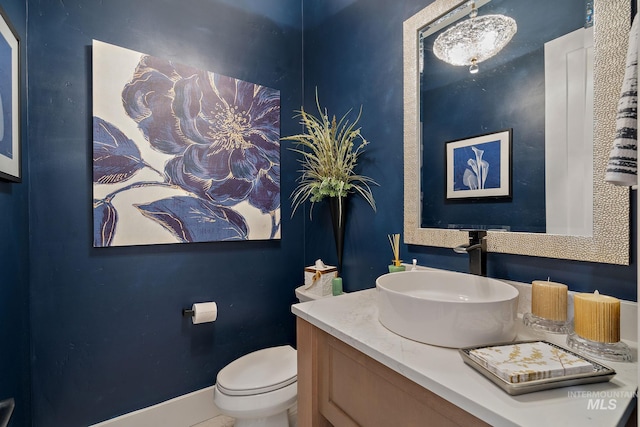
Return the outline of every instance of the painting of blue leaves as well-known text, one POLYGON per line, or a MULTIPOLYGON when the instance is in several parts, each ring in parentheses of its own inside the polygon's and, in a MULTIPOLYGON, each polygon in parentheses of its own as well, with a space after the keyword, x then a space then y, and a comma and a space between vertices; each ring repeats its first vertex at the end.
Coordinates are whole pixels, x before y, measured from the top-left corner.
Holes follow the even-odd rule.
POLYGON ((94 247, 224 241, 280 239, 280 94, 278 90, 199 69, 98 41, 93 41, 93 189, 94 247))

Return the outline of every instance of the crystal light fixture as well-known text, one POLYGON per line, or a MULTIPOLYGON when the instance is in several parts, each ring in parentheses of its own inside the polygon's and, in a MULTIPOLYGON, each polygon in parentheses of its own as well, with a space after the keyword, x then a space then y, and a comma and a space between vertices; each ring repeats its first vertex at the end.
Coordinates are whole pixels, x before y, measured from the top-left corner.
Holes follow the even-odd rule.
POLYGON ((433 46, 433 51, 436 56, 443 61, 456 66, 469 66, 470 73, 478 73, 478 64, 495 55, 506 46, 518 29, 515 20, 503 15, 486 15, 478 17, 475 3, 473 3, 469 18, 448 29, 437 37, 433 46))

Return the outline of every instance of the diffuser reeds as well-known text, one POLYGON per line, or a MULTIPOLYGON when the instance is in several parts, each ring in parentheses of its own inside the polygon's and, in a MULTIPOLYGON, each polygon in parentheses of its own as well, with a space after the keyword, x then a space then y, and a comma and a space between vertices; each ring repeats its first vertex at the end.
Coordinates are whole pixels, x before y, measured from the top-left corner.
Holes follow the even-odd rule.
POLYGON ((393 253, 394 257, 392 261, 394 266, 398 267, 401 265, 401 261, 399 257, 400 247, 400 234, 389 234, 388 237, 393 253))

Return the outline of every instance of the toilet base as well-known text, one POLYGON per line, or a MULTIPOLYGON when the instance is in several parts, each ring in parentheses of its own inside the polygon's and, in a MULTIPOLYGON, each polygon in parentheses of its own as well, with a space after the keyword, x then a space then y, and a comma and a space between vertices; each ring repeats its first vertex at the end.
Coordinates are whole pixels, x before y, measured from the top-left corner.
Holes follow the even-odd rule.
POLYGON ((288 419, 288 414, 289 410, 297 406, 297 383, 293 383, 281 389, 259 395, 247 396, 229 396, 219 391, 217 387, 214 387, 214 402, 222 414, 232 417, 236 419, 234 427, 290 427, 288 419))

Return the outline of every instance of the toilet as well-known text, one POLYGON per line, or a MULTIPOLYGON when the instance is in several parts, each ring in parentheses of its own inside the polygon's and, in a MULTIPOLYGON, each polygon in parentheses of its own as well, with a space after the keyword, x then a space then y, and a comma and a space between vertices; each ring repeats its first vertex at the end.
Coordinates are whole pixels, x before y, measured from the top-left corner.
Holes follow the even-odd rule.
MULTIPOLYGON (((297 351, 289 345, 284 345, 258 350, 247 354, 228 364, 218 373, 214 390, 214 402, 222 414, 235 418, 235 427, 289 427, 289 409, 295 406, 297 402, 297 351)), ((302 289, 296 289, 296 295, 301 302, 317 298, 315 296, 306 294, 302 289)))
POLYGON ((297 351, 288 345, 263 349, 245 355, 227 365, 218 373, 214 393, 214 402, 222 413, 236 419, 235 427, 289 427, 288 409, 294 406, 297 400, 297 351))

